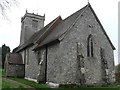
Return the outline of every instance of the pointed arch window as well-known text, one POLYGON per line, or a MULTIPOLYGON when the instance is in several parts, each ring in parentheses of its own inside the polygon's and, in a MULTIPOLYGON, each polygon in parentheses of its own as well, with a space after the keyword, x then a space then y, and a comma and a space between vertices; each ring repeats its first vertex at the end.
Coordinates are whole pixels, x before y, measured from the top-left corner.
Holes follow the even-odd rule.
POLYGON ((94 50, 93 41, 93 36, 91 34, 88 36, 87 43, 87 56, 89 57, 93 57, 94 55, 93 48, 94 50))

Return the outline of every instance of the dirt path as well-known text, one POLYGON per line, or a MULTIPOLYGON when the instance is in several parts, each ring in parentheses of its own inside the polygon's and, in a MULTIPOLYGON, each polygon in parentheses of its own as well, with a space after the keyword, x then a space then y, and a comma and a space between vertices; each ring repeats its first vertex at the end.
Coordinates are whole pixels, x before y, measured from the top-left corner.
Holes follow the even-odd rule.
POLYGON ((16 81, 3 77, 2 79, 5 80, 9 81, 17 85, 20 85, 26 87, 24 88, 29 88, 31 90, 38 90, 36 89, 35 88, 30 86, 16 81))

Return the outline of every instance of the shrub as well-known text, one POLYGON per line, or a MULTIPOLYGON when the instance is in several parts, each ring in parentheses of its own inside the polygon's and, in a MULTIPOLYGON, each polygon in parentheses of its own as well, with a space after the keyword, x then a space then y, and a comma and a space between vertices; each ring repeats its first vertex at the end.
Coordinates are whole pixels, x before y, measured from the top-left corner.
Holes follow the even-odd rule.
POLYGON ((120 83, 120 72, 116 72, 118 73, 115 73, 115 78, 117 83, 120 83))

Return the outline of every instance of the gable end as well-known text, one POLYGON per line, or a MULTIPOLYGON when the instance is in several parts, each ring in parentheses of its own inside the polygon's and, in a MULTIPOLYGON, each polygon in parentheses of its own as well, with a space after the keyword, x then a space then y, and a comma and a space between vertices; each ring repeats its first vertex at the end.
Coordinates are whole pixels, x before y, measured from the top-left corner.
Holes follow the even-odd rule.
POLYGON ((103 32, 110 44, 113 50, 115 50, 115 48, 107 34, 100 21, 94 11, 90 4, 89 5, 89 6, 92 12, 100 26, 103 32))

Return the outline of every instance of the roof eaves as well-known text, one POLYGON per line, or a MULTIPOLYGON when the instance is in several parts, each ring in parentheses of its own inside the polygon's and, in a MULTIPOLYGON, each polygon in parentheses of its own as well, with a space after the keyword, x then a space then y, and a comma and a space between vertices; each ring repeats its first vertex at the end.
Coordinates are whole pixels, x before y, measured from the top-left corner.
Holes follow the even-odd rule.
POLYGON ((17 53, 28 47, 32 46, 34 44, 32 43, 28 44, 29 45, 25 44, 27 45, 24 44, 18 47, 17 51, 16 49, 16 53, 17 53))
POLYGON ((43 44, 40 44, 33 49, 35 51, 36 51, 45 46, 49 45, 53 43, 56 43, 60 42, 59 39, 55 39, 51 41, 43 44))

